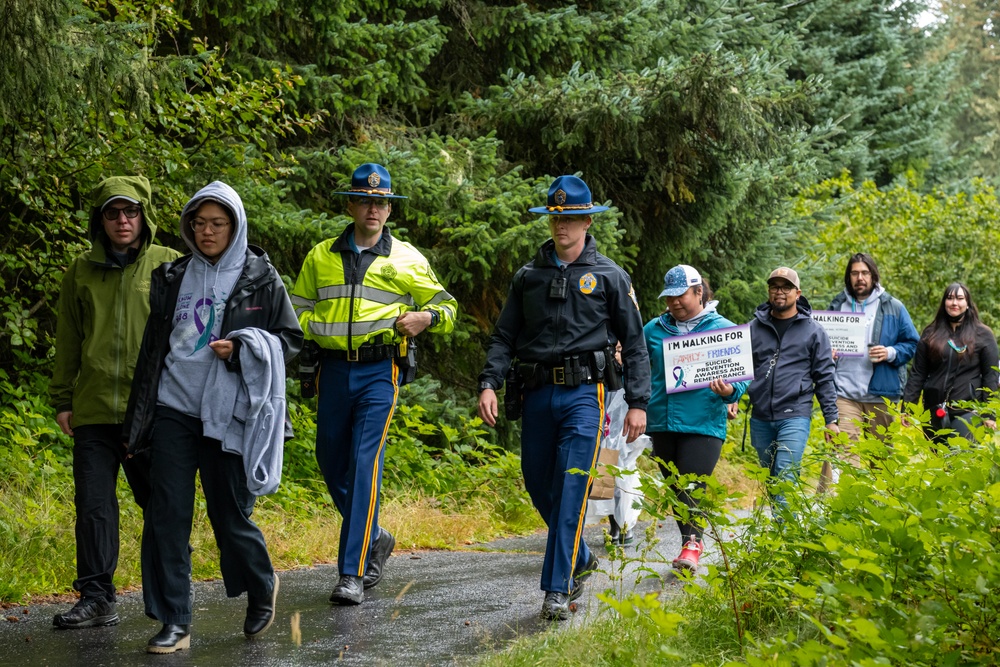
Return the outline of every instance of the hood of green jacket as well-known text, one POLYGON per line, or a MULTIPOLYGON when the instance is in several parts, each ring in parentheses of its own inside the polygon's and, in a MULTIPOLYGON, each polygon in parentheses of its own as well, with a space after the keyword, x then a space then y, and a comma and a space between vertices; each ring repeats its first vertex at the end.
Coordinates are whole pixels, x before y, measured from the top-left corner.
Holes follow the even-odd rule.
POLYGON ((151 204, 151 188, 149 180, 142 176, 112 176, 100 182, 90 196, 91 205, 89 230, 89 236, 93 244, 90 260, 99 263, 107 263, 107 252, 109 241, 104 229, 101 211, 104 203, 113 197, 127 197, 138 201, 142 207, 143 227, 141 234, 142 243, 140 247, 140 252, 151 244, 157 229, 155 211, 151 204))

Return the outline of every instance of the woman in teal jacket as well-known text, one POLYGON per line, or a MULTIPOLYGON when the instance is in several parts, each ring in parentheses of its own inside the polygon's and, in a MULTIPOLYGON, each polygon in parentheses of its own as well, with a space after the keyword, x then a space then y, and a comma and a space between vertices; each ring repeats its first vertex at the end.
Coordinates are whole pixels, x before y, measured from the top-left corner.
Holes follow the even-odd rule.
MULTIPOLYGON (((736 403, 747 389, 748 382, 727 383, 721 379, 713 381, 709 387, 666 395, 666 372, 663 359, 663 340, 671 337, 737 326, 714 311, 717 303, 709 300, 709 288, 696 269, 687 265, 679 265, 667 272, 661 297, 667 299, 667 311, 645 325, 644 333, 651 363, 652 397, 647 410, 647 434, 652 438, 654 454, 666 464, 673 463, 680 474, 712 475, 719 459, 727 429, 727 405, 736 403)), ((675 568, 696 570, 703 547, 702 530, 695 522, 677 519, 684 544, 681 554, 673 562, 675 568)), ((679 487, 675 493, 694 511, 699 502, 679 487)), ((666 478, 670 473, 662 463, 661 470, 666 478)))

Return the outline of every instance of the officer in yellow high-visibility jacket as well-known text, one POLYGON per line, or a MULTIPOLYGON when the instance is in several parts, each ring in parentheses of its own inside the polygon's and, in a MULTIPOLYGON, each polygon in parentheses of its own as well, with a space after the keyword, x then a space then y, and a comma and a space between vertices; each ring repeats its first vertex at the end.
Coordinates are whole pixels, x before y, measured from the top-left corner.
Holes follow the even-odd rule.
POLYGON ((364 601, 364 590, 378 584, 395 543, 394 537, 377 523, 386 434, 396 404, 402 372, 406 372, 408 340, 426 329, 440 334, 453 331, 458 302, 440 284, 425 257, 411 245, 393 237, 385 224, 391 212, 391 200, 406 198, 392 192, 389 172, 381 165, 366 162, 354 171, 350 191, 333 193, 348 196, 348 212, 354 220, 339 237, 321 242, 308 253, 290 296, 306 338, 320 347, 318 387, 316 456, 331 495, 343 517, 338 558, 339 579, 329 600, 335 604, 352 605, 364 601))

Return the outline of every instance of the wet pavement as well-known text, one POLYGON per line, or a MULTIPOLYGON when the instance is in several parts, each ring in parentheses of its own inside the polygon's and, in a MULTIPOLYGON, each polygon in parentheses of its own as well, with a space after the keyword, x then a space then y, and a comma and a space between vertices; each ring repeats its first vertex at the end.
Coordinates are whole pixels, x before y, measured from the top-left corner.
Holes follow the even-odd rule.
MULTIPOLYGON (((500 650, 514 638, 540 632, 554 624, 539 617, 543 594, 538 588, 545 541, 544 532, 522 538, 510 538, 451 552, 393 552, 380 585, 366 592, 366 601, 358 607, 335 607, 327 601, 337 576, 334 565, 281 572, 277 614, 273 627, 252 642, 242 636, 246 597, 226 599, 221 581, 197 583, 190 649, 167 655, 145 654, 145 643, 161 626, 144 616, 140 592, 119 595, 120 625, 80 630, 56 630, 51 626, 53 614, 69 609, 67 604, 9 608, 0 619, 0 661, 7 665, 108 667, 126 665, 197 666, 307 666, 337 663, 348 665, 466 665, 482 655, 500 650)), ((634 589, 634 565, 627 565, 621 578, 616 562, 614 583, 606 571, 593 575, 572 619, 562 625, 585 623, 608 611, 594 596, 610 587, 634 589)), ((658 549, 668 562, 680 549, 680 539, 674 523, 657 529, 658 549)), ((601 559, 602 570, 609 570, 601 526, 588 526, 584 537, 601 559)), ((681 592, 664 562, 646 565, 666 576, 668 592, 681 592)), ((639 583, 639 590, 659 590, 663 584, 655 578, 639 583)))

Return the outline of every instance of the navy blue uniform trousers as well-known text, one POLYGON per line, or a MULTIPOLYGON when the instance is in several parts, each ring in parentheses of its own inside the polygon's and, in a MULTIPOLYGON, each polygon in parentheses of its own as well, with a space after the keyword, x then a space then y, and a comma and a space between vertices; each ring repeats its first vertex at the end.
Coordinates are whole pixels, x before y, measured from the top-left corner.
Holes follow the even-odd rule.
POLYGON ((559 385, 547 385, 526 391, 523 402, 523 414, 521 459, 525 485, 533 504, 548 526, 548 536, 541 579, 541 590, 571 593, 574 571, 582 572, 590 558, 590 552, 582 537, 584 519, 591 482, 588 475, 567 472, 574 468, 586 471, 597 465, 605 411, 605 388, 603 384, 585 384, 571 388, 559 385))
POLYGON ((319 373, 316 448, 317 460, 333 501, 343 518, 338 556, 339 575, 363 576, 371 549, 380 532, 378 522, 385 442, 398 396, 398 368, 392 359, 374 362, 349 362, 345 360, 324 359, 319 373))
POLYGON ((145 516, 141 553, 143 593, 147 616, 166 624, 190 624, 192 615, 190 538, 194 512, 196 472, 200 475, 208 513, 220 554, 220 565, 227 596, 233 598, 247 591, 259 598, 268 598, 274 583, 274 572, 262 533, 251 517, 255 499, 248 489, 242 456, 223 452, 220 441, 203 437, 201 419, 158 405, 151 440, 151 472, 152 492, 145 516))

